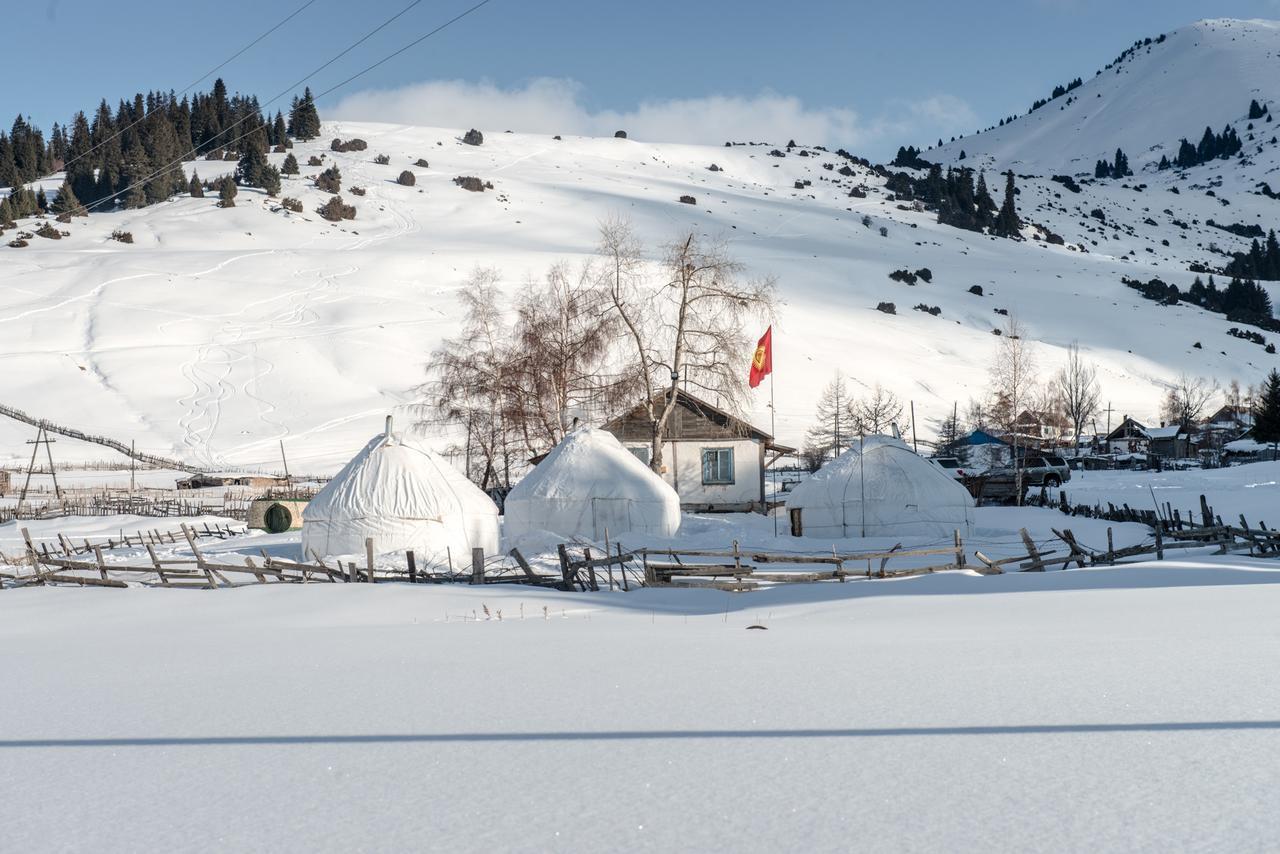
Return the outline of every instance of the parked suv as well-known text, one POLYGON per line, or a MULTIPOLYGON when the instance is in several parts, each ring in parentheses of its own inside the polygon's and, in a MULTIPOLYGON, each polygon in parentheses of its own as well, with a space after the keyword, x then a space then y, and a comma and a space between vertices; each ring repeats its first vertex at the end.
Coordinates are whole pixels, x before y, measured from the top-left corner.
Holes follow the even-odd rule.
POLYGON ((962 467, 961 461, 957 458, 951 457, 935 457, 930 459, 931 462, 945 470, 947 474, 957 480, 963 480, 965 476, 965 472, 962 467))
POLYGON ((1024 485, 1032 486, 1058 487, 1071 479, 1071 473, 1069 465, 1063 457, 1050 454, 1034 454, 1025 456, 1022 464, 1024 485))

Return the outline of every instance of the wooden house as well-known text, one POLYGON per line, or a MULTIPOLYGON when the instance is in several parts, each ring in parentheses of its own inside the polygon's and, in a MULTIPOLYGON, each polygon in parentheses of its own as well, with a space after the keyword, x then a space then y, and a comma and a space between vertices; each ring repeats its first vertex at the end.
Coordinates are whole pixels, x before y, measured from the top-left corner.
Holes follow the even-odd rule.
POLYGON ((1196 448, 1190 431, 1178 424, 1149 428, 1146 431, 1149 437, 1148 448, 1149 453, 1168 459, 1186 459, 1195 456, 1196 448))
MULTIPOLYGON (((692 512, 766 512, 765 474, 767 469, 782 456, 795 453, 795 449, 777 444, 772 436, 724 410, 681 390, 677 395, 676 406, 666 425, 662 445, 663 465, 659 473, 680 495, 682 509, 692 512)), ((652 424, 645 406, 640 405, 601 426, 645 463, 650 464, 652 424)))
POLYGON ((1125 416, 1122 422, 1106 436, 1107 452, 1115 454, 1138 453, 1147 453, 1150 442, 1150 436, 1146 427, 1129 416, 1125 416))
POLYGON ((286 481, 281 477, 254 473, 232 472, 217 472, 213 473, 198 473, 177 481, 176 488, 180 490, 190 490, 210 488, 241 487, 263 489, 285 485, 286 481))

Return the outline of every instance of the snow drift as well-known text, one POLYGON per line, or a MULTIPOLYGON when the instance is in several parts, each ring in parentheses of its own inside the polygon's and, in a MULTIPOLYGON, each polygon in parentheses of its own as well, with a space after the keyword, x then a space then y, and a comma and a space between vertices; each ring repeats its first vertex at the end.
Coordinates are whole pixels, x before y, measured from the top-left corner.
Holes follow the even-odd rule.
POLYGON ((499 543, 498 509, 491 499, 446 461, 413 439, 393 433, 389 423, 387 431, 371 440, 310 502, 303 513, 302 548, 305 556, 313 552, 321 556, 364 554, 366 538, 372 538, 375 554, 412 550, 423 564, 444 564, 449 549, 454 560, 466 560, 471 548, 482 547, 489 554, 496 553, 499 543))
POLYGON ((621 445, 613 435, 601 429, 582 428, 565 437, 511 492, 505 502, 504 534, 508 541, 536 531, 549 531, 564 537, 582 537, 602 541, 607 530, 610 536, 632 532, 671 537, 680 527, 680 503, 676 491, 621 445))
POLYGON ((827 538, 899 536, 920 537, 949 537, 956 529, 965 537, 971 533, 974 503, 967 490, 941 469, 918 456, 901 440, 883 436, 867 437, 860 447, 854 446, 796 487, 786 504, 788 512, 801 510, 802 536, 827 538))

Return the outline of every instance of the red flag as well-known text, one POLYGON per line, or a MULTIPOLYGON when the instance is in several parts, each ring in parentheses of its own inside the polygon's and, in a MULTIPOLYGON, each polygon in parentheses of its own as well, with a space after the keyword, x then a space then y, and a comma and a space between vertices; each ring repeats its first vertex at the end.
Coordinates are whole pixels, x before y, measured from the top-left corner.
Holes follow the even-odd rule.
POLYGON ((750 388, 756 388, 772 370, 771 325, 759 340, 752 359, 749 381, 750 388))

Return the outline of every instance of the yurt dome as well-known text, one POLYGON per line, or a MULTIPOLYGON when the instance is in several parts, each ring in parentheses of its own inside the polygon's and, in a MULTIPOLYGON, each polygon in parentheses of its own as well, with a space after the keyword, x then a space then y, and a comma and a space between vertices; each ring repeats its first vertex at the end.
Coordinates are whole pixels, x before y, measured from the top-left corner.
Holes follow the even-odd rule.
POLYGON ((680 502, 676 491, 623 446, 612 434, 600 429, 582 428, 566 436, 540 463, 512 489, 504 503, 504 534, 509 542, 531 532, 548 531, 565 538, 581 537, 596 541, 604 540, 606 529, 611 537, 630 532, 645 533, 666 537, 674 536, 680 525, 680 502))
POLYGON ((482 547, 489 555, 497 552, 499 544, 498 509, 492 500, 453 466, 413 438, 393 433, 389 417, 386 432, 374 438, 312 499, 303 512, 302 541, 303 557, 364 554, 366 538, 372 538, 375 554, 413 550, 420 564, 443 564, 450 555, 456 564, 470 561, 471 548, 482 547))
POLYGON ((963 537, 971 533, 974 503, 967 490, 943 470, 917 455, 901 440, 884 436, 871 436, 857 444, 798 485, 789 496, 786 506, 792 521, 793 533, 808 537, 831 538, 862 537, 950 537, 957 529, 963 537))

